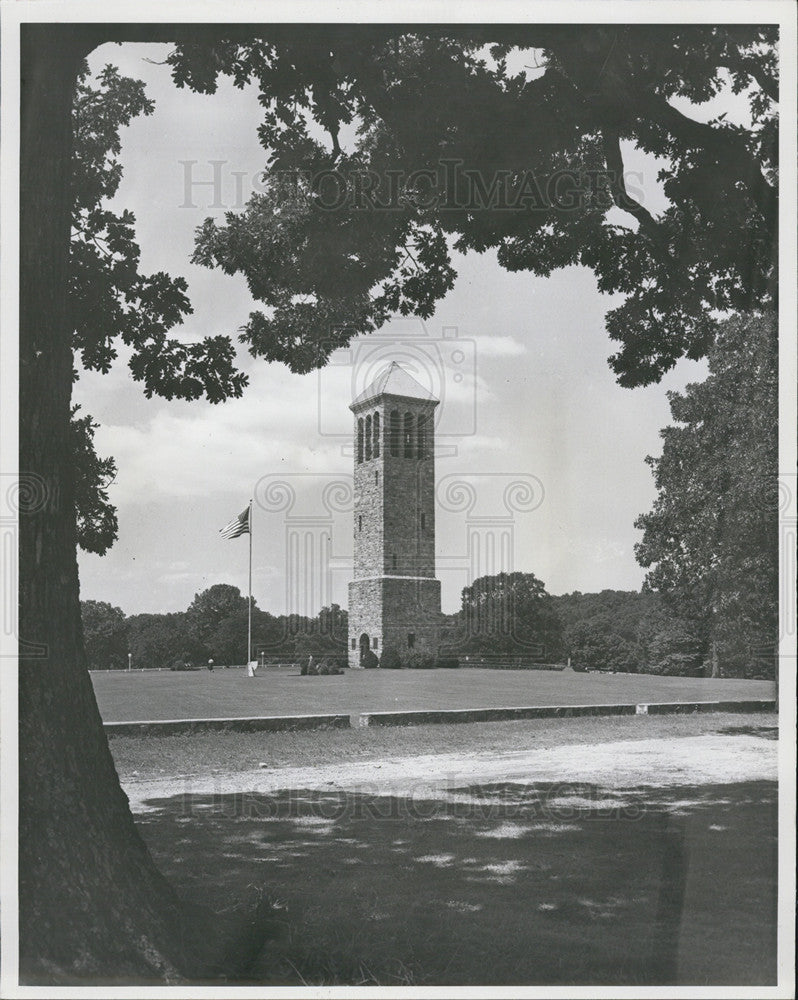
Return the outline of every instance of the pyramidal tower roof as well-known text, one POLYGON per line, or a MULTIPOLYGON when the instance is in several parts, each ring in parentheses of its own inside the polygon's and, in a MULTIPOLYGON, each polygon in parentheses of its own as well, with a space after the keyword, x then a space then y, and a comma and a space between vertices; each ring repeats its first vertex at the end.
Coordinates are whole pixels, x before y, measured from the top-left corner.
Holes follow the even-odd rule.
POLYGON ((436 404, 439 402, 433 394, 427 390, 403 368, 396 362, 392 362, 382 373, 353 400, 350 409, 354 409, 371 401, 383 395, 388 395, 432 402, 436 404))

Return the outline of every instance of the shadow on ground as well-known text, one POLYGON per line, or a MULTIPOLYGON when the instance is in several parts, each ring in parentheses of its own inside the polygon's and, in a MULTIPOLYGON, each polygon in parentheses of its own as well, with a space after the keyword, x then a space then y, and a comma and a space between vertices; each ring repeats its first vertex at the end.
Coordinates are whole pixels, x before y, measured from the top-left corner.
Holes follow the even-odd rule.
POLYGON ((337 984, 428 985, 459 984, 775 984, 777 787, 771 782, 711 786, 607 790, 588 785, 502 783, 419 790, 411 796, 289 788, 276 794, 186 795, 151 800, 136 821, 162 869, 189 899, 211 904, 219 911, 253 903, 267 893, 285 906, 281 941, 268 944, 250 971, 249 981, 272 984, 337 984))
POLYGON ((748 735, 776 741, 778 738, 778 727, 774 726, 760 725, 756 726, 752 725, 739 725, 735 726, 727 726, 722 728, 718 728, 716 732, 722 735, 748 735))

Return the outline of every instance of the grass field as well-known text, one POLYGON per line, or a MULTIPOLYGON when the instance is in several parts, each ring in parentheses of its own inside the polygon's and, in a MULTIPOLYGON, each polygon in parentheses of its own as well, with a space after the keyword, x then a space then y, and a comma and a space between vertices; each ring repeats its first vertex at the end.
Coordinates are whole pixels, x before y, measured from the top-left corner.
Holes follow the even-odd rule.
MULTIPOLYGON (((273 927, 278 937, 266 946, 247 978, 261 984, 444 985, 448 984, 761 985, 774 982, 776 936, 776 787, 773 781, 730 779, 728 783, 683 781, 670 785, 652 759, 651 784, 616 782, 612 788, 560 781, 467 781, 419 796, 318 786, 281 787, 280 765, 301 761, 371 760, 376 769, 387 756, 449 751, 503 753, 522 747, 567 745, 569 758, 604 740, 658 741, 665 754, 682 740, 710 733, 733 748, 743 739, 768 748, 776 734, 773 716, 705 716, 548 720, 376 732, 351 730, 293 734, 204 734, 200 737, 118 738, 110 741, 121 775, 212 771, 233 764, 246 768, 259 758, 275 765, 273 793, 187 793, 177 781, 175 792, 148 799, 135 818, 160 867, 186 897, 224 911, 248 908, 264 893, 284 904, 273 927)), ((625 742, 615 742, 608 752, 622 770, 625 742)))
POLYGON ((456 670, 410 671, 346 671, 339 676, 301 677, 296 669, 269 669, 250 679, 242 669, 186 672, 95 672, 91 674, 101 714, 105 722, 198 718, 272 716, 337 713, 354 715, 361 712, 596 704, 764 699, 775 697, 772 682, 738 680, 545 671, 497 671, 471 668, 456 670))

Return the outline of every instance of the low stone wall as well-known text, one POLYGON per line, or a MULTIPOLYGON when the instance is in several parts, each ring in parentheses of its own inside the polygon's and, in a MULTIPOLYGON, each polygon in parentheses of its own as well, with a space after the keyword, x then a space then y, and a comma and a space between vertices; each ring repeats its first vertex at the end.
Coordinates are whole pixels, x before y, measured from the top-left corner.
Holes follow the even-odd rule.
POLYGON ((404 726, 443 723, 459 723, 542 718, 690 713, 703 712, 766 712, 775 710, 775 700, 756 700, 749 701, 597 705, 542 706, 481 709, 362 713, 359 718, 359 727, 380 726, 404 726))
MULTIPOLYGON (((361 713, 357 718, 358 727, 403 726, 553 718, 708 713, 742 713, 775 712, 775 700, 761 700, 666 703, 508 707, 454 710, 433 710, 361 713)), ((210 732, 267 732, 350 728, 350 715, 321 715, 198 719, 153 721, 108 722, 103 725, 107 736, 166 736, 210 732)))
POLYGON ((682 703, 654 703, 638 706, 639 709, 645 709, 639 714, 671 714, 704 712, 708 713, 723 712, 739 713, 760 712, 771 712, 776 710, 775 700, 749 700, 747 701, 729 701, 682 703))

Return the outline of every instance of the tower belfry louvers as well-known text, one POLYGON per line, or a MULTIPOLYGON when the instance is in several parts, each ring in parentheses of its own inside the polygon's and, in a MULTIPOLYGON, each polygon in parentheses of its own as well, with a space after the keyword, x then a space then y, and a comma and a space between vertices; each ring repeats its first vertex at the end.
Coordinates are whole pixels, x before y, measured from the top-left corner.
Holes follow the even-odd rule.
POLYGON ((434 438, 434 411, 439 401, 394 361, 350 405, 354 415, 354 578, 349 588, 349 666, 360 667, 366 650, 372 650, 379 658, 386 647, 393 647, 403 660, 414 654, 436 656, 439 639, 440 607, 440 583, 435 577, 434 438))

